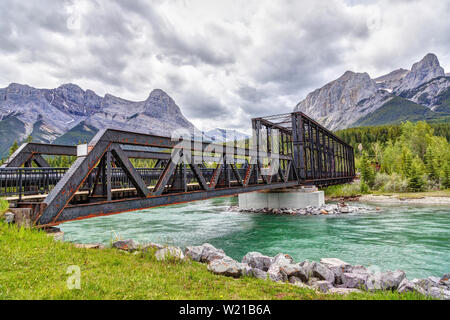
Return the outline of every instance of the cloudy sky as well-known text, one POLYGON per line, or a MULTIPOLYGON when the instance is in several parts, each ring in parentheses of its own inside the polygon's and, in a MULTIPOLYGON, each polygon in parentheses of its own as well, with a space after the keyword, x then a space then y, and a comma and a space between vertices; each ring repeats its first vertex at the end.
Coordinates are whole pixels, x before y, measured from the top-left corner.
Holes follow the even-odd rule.
POLYGON ((63 0, 0 0, 0 87, 6 87, 11 81, 41 88, 51 88, 70 82, 95 91, 100 95, 108 93, 135 101, 145 100, 152 89, 161 88, 173 97, 184 113, 199 129, 206 130, 215 127, 249 129, 251 117, 288 112, 312 90, 340 76, 347 70, 366 72, 375 77, 401 67, 408 68, 430 51, 435 53, 446 70, 450 73, 450 1, 435 0, 413 1, 381 1, 330 0, 326 1, 274 0, 63 0))

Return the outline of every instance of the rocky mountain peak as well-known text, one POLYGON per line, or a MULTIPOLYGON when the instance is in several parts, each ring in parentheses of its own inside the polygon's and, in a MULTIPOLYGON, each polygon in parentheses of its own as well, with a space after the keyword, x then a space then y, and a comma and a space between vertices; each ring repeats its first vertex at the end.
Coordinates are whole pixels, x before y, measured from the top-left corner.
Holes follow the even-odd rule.
POLYGON ((27 85, 25 85, 17 83, 11 83, 5 88, 7 93, 25 93, 33 91, 35 89, 27 85))
POLYGON ((59 86, 56 90, 69 91, 77 92, 81 92, 84 93, 84 90, 79 87, 78 85, 70 83, 66 83, 68 84, 63 84, 59 86))
POLYGON ((366 115, 370 115, 396 98, 393 103, 402 108, 408 101, 440 112, 446 108, 442 104, 450 89, 450 78, 446 75, 435 54, 429 53, 421 60, 413 65, 410 71, 405 69, 398 69, 372 80, 367 73, 358 73, 347 71, 337 79, 312 92, 295 107, 295 111, 301 111, 312 117, 331 130, 342 129, 351 125, 366 115))
POLYGON ((417 87, 433 79, 438 77, 445 76, 444 69, 440 65, 439 61, 436 55, 432 53, 428 53, 422 60, 418 62, 413 64, 410 72, 408 72, 402 80, 400 85, 393 90, 397 93, 400 93, 408 91, 417 87))
POLYGON ((322 122, 322 124, 332 129, 340 127, 343 122, 347 122, 349 117, 353 116, 349 111, 361 101, 367 99, 375 94, 378 90, 376 83, 370 77, 367 73, 358 73, 350 71, 346 71, 342 76, 309 94, 306 98, 296 106, 295 110, 303 112, 317 120, 322 122))
POLYGON ((150 94, 146 101, 145 100, 144 113, 146 115, 155 118, 163 118, 167 116, 171 116, 176 115, 180 113, 180 109, 175 102, 167 93, 160 89, 154 89, 150 94))

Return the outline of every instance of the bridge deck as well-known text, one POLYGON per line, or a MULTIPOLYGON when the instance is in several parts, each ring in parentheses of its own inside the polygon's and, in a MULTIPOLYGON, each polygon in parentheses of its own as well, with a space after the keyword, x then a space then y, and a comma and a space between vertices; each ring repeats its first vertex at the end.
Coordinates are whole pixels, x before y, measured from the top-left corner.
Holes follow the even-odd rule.
POLYGON ((0 196, 7 196, 9 201, 20 207, 30 208, 35 224, 42 227, 55 225, 67 221, 173 204, 262 190, 296 187, 304 184, 329 185, 351 182, 355 175, 353 148, 301 112, 290 114, 252 119, 254 137, 249 148, 237 142, 223 145, 188 139, 173 139, 151 135, 109 129, 100 131, 89 144, 87 153, 79 155, 69 168, 49 168, 44 155, 58 155, 77 156, 76 147, 60 146, 41 144, 23 144, 0 170, 0 196), (129 159, 153 159, 156 165, 151 168, 135 168, 129 159), (39 167, 32 167, 32 163, 39 167))

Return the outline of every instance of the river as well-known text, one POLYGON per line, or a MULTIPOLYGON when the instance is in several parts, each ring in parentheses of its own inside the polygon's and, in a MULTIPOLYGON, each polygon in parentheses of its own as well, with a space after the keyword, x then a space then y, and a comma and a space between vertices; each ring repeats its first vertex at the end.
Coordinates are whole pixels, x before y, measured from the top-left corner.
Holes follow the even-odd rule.
POLYGON ((450 208, 446 206, 433 206, 377 205, 383 211, 362 214, 334 216, 276 216, 228 212, 227 207, 238 204, 235 196, 134 212, 67 223, 60 226, 65 233, 65 240, 80 243, 103 243, 108 245, 116 238, 127 239, 131 238, 141 243, 152 242, 179 246, 198 245, 208 242, 223 250, 234 259, 240 260, 247 252, 256 251, 272 256, 281 252, 290 254, 296 261, 315 260, 326 257, 336 257, 352 264, 361 264, 373 270, 404 270, 410 279, 431 276, 440 276, 450 272, 450 208))

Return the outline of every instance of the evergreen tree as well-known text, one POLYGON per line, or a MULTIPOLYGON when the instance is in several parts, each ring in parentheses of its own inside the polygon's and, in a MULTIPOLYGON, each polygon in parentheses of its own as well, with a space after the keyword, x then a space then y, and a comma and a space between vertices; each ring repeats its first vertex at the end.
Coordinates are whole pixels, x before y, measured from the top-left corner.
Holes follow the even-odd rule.
POLYGON ((403 146, 401 153, 400 165, 401 169, 401 173, 402 173, 404 177, 409 178, 411 177, 412 171, 411 173, 412 165, 412 155, 410 150, 405 146, 403 146))
POLYGON ((423 191, 425 184, 425 183, 422 178, 422 174, 420 166, 421 163, 419 158, 415 158, 412 162, 411 164, 410 177, 408 183, 408 187, 410 191, 417 192, 423 191))
POLYGON ((10 148, 9 151, 9 156, 11 156, 19 147, 17 141, 16 139, 10 148))
POLYGON ((442 186, 447 189, 448 188, 450 188, 450 165, 447 163, 446 163, 443 168, 442 177, 442 186))
POLYGON ((360 164, 361 180, 362 182, 370 187, 372 187, 374 183, 375 179, 375 173, 373 168, 371 164, 368 159, 367 154, 364 152, 362 156, 360 164))

